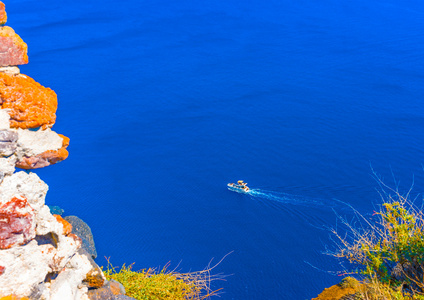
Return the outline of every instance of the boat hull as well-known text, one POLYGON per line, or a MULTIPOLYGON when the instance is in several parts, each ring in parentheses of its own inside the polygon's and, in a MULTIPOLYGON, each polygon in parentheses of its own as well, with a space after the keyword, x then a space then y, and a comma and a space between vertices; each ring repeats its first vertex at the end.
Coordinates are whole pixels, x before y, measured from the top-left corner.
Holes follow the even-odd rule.
POLYGON ((244 189, 240 187, 236 186, 232 184, 227 184, 228 189, 232 191, 245 194, 249 193, 250 189, 244 189))

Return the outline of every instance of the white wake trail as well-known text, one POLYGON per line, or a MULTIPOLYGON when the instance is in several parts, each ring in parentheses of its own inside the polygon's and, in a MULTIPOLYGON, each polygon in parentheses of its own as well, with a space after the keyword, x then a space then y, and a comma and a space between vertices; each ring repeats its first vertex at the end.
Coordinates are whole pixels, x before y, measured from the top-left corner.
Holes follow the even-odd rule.
POLYGON ((308 206, 324 206, 325 204, 321 201, 317 199, 299 196, 292 195, 284 193, 277 192, 259 189, 251 189, 247 194, 253 197, 265 199, 285 204, 303 205, 308 206))

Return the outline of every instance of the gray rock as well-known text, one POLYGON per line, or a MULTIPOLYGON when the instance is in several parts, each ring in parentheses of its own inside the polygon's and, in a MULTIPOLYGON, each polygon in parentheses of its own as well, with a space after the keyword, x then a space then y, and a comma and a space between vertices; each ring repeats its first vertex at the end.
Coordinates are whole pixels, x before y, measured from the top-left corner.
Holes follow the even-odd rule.
POLYGON ((66 216, 64 219, 69 222, 72 226, 72 232, 82 239, 82 248, 84 248, 92 257, 94 260, 97 256, 97 254, 96 250, 92 233, 90 228, 86 223, 76 216, 66 216))
POLYGON ((18 135, 16 132, 9 130, 0 130, 0 156, 8 157, 9 156, 15 153, 17 146, 18 135))
POLYGON ((0 130, 0 142, 17 142, 18 138, 18 134, 16 132, 9 130, 0 130))
POLYGON ((137 299, 124 295, 115 295, 113 299, 114 300, 135 300, 137 299))
POLYGON ((103 288, 93 289, 88 291, 87 295, 90 300, 114 300, 115 298, 115 296, 110 289, 111 288, 105 287, 101 287, 103 288))
POLYGON ((109 281, 109 285, 114 284, 119 287, 120 293, 120 294, 125 295, 126 293, 125 287, 119 282, 112 279, 109 281))
POLYGON ((46 286, 45 283, 41 283, 37 285, 36 285, 31 289, 31 293, 28 297, 32 300, 38 300, 44 298, 42 297, 46 298, 46 296, 49 296, 49 291, 46 286))

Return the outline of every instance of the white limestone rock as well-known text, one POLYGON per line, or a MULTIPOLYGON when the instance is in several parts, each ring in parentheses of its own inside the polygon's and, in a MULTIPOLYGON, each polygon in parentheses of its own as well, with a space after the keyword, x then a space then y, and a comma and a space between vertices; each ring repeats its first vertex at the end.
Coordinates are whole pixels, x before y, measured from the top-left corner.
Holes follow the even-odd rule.
POLYGON ((38 212, 36 216, 35 215, 36 225, 37 223, 36 231, 37 235, 45 235, 51 232, 52 232, 58 235, 62 235, 63 233, 63 225, 59 222, 57 220, 50 212, 49 206, 45 205, 38 211, 38 212))
POLYGON ((10 121, 9 123, 10 118, 9 113, 8 115, 7 109, 0 109, 0 130, 3 129, 9 129, 10 127, 10 121))
MULTIPOLYGON (((10 129, 9 122, 9 115, 5 109, 0 109, 0 130, 7 130, 7 135, 0 136, 0 141, 5 143, 16 142, 16 150, 14 145, 4 144, 0 156, 0 206, 15 197, 19 198, 24 197, 34 211, 33 217, 36 237, 22 246, 14 246, 8 249, 0 250, 0 297, 14 294, 20 297, 30 297, 30 299, 51 300, 89 300, 87 295, 88 289, 83 282, 87 273, 93 268, 86 256, 77 253, 82 243, 80 238, 72 234, 64 236, 63 225, 50 213, 50 209, 45 204, 45 198, 49 187, 34 173, 18 172, 14 174, 16 162, 25 157, 35 156, 49 150, 57 150, 62 147, 63 140, 59 135, 49 129, 36 131, 17 129, 10 129), (50 282, 45 278, 53 272, 59 275, 50 282), (14 132, 18 134, 18 139, 12 141, 9 132, 14 132)), ((14 72, 12 67, 6 71, 14 72)))
MULTIPOLYGON (((1 173, 4 175, 2 176, 11 175, 15 172, 15 165, 17 161, 17 157, 14 155, 7 157, 0 157, 0 173, 1 173)), ((0 184, 1 182, 3 180, 0 180, 0 184)))
POLYGON ((82 286, 82 281, 86 278, 86 274, 91 270, 91 264, 88 259, 85 255, 80 255, 76 254, 68 263, 65 270, 60 273, 55 280, 51 283, 50 290, 50 300, 81 300, 88 299, 87 293, 88 289, 83 284, 82 286))
MULTIPOLYGON (((13 174, 15 171, 15 165, 17 161, 17 157, 13 154, 15 153, 4 153, 4 155, 0 155, 0 183, 1 183, 4 176, 13 174), (7 158, 7 154, 11 155, 7 158)), ((0 109, 0 130, 3 131, 9 130, 10 126, 9 119, 10 121, 10 117, 7 111, 7 109, 0 109)))
POLYGON ((20 195, 25 197, 33 209, 38 213, 44 205, 45 201, 45 197, 48 190, 48 186, 34 173, 30 173, 28 174, 22 171, 13 174, 13 175, 5 177, 0 185, 0 203, 4 203, 10 200, 15 196, 20 195))
POLYGON ((12 294, 22 297, 29 295, 31 292, 32 288, 41 282, 43 282, 50 269, 49 265, 45 261, 43 252, 36 241, 34 240, 25 245, 4 250, 1 250, 0 257, 0 266, 5 267, 4 272, 0 277, 0 296, 6 296, 12 294))
MULTIPOLYGON (((74 256, 81 256, 76 253, 81 245, 81 240, 77 237, 72 235, 66 236, 61 235, 54 238, 52 234, 52 243, 48 243, 49 239, 41 239, 38 237, 25 245, 4 250, 0 250, 0 266, 4 267, 4 272, 0 277, 0 296, 5 296, 11 294, 15 294, 21 297, 28 296, 39 288, 39 284, 45 281, 47 274, 54 272, 60 272, 57 278, 61 277, 62 273, 70 273, 72 278, 71 283, 71 292, 65 288, 56 288, 61 291, 59 294, 68 293, 72 295, 78 295, 78 287, 91 267, 90 263, 87 258, 79 258, 74 261, 74 256), (58 239, 56 248, 54 244, 56 238, 58 239), (72 272, 67 271, 72 268, 72 272)), ((59 284, 54 284, 55 280, 50 287, 59 286, 59 284)), ((65 298, 53 298, 56 299, 72 299, 64 297, 65 298)), ((81 298, 71 298, 75 300, 81 298)))
POLYGON ((49 128, 45 130, 40 129, 37 131, 19 129, 15 130, 19 136, 17 144, 17 151, 18 159, 20 159, 24 156, 28 157, 35 156, 49 150, 57 150, 62 147, 63 139, 55 132, 49 128))
MULTIPOLYGON (((63 147, 63 138, 49 128, 45 130, 41 129, 35 131, 27 129, 10 129, 9 122, 10 117, 6 109, 0 109, 0 161, 0 172, 9 174, 14 171, 16 164, 19 164, 27 158, 33 158, 32 167, 38 168, 47 166, 51 164, 47 159, 37 158, 37 156, 47 151, 56 151, 63 147), (15 157, 6 161, 1 159, 10 157, 11 156, 15 157), (13 161, 15 163, 13 167, 9 164, 13 161), (8 169, 4 172, 2 168, 8 169)), ((23 164, 26 165, 27 162, 23 164)))
POLYGON ((81 239, 75 236, 76 235, 72 235, 66 236, 61 235, 56 237, 58 238, 57 242, 57 248, 50 244, 41 245, 38 247, 42 248, 45 254, 46 260, 49 264, 51 271, 58 272, 62 270, 69 261, 76 253, 81 246, 81 239))
POLYGON ((0 72, 3 72, 9 75, 15 75, 20 74, 20 69, 16 66, 2 66, 4 67, 0 67, 0 72))

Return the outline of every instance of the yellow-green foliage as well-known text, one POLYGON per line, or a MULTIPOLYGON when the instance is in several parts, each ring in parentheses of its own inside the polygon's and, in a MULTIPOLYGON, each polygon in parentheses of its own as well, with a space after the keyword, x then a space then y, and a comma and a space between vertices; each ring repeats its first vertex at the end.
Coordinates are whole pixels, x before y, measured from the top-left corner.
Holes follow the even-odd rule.
POLYGON ((192 300, 209 299, 209 297, 218 291, 211 292, 209 284, 211 280, 208 270, 190 273, 180 273, 166 270, 166 267, 159 272, 153 269, 142 270, 137 272, 132 270, 132 265, 128 266, 123 265, 118 272, 115 267, 109 265, 105 273, 108 280, 113 279, 119 282, 125 287, 126 295, 139 300, 192 300))
POLYGON ((424 300, 424 296, 417 294, 410 293, 406 292, 402 292, 402 288, 400 286, 394 287, 388 284, 384 284, 380 282, 374 278, 373 280, 368 280, 363 283, 361 287, 355 295, 355 300, 424 300))
POLYGON ((408 196, 404 197, 396 192, 394 197, 389 196, 382 205, 380 211, 374 213, 373 217, 369 219, 357 213, 359 221, 354 226, 343 220, 348 229, 349 235, 341 236, 335 231, 333 231, 340 240, 339 249, 335 256, 347 259, 351 263, 357 266, 355 273, 366 275, 368 288, 367 292, 377 296, 370 296, 361 299, 386 299, 401 300, 405 299, 424 300, 424 216, 422 211, 412 206, 408 201, 408 196))
POLYGON ((369 274, 375 273, 384 283, 390 283, 392 267, 396 264, 412 264, 418 268, 416 274, 408 274, 416 278, 411 278, 408 280, 420 279, 423 270, 424 246, 424 240, 423 223, 419 216, 412 211, 408 211, 402 203, 396 201, 392 203, 384 203, 382 211, 378 213, 381 217, 381 224, 383 228, 384 235, 377 241, 371 243, 363 241, 360 246, 364 252, 366 260, 365 261, 367 268, 365 272, 369 274))
POLYGON ((348 276, 349 277, 345 277, 339 284, 340 287, 343 288, 351 288, 355 289, 359 287, 357 286, 360 286, 360 282, 356 279, 352 277, 348 276))

